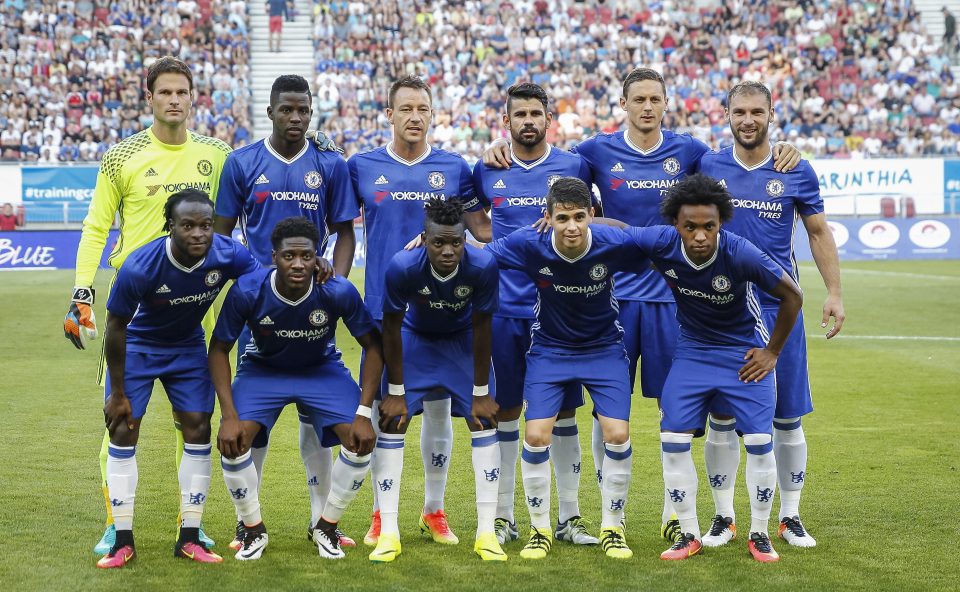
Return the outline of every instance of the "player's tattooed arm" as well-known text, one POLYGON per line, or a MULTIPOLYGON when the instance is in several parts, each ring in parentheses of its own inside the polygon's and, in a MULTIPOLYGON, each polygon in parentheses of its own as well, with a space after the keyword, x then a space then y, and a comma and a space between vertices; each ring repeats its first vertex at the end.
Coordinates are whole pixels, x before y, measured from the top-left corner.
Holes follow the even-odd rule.
POLYGON ((403 433, 407 427, 408 413, 404 395, 403 382, 403 369, 402 364, 403 350, 401 334, 401 327, 404 316, 403 312, 392 313, 384 312, 382 324, 383 328, 383 350, 388 382, 388 393, 382 393, 382 401, 379 408, 381 430, 388 433, 403 433))
POLYGON ((353 228, 353 220, 331 224, 331 232, 336 233, 337 237, 333 252, 333 267, 337 275, 344 278, 348 277, 351 269, 356 248, 356 239, 353 228))
MULTIPOLYGON (((369 408, 373 405, 376 394, 380 386, 380 380, 383 370, 383 351, 381 333, 375 329, 356 338, 359 345, 363 348, 365 357, 363 372, 361 376, 361 391, 360 406, 369 408)), ((369 417, 357 413, 350 430, 351 451, 359 455, 365 455, 372 452, 376 441, 376 435, 369 417)))
POLYGON ((512 163, 511 152, 510 146, 507 140, 503 138, 497 138, 483 151, 482 159, 484 164, 493 168, 506 169, 510 167, 512 163))
POLYGON ((228 458, 235 458, 245 452, 243 438, 243 429, 233 402, 229 353, 233 345, 212 337, 210 343, 208 357, 208 362, 211 378, 217 395, 221 410, 221 421, 217 441, 217 446, 221 453, 228 458))
POLYGON ((124 386, 126 342, 126 333, 130 318, 107 314, 107 329, 104 347, 104 353, 110 378, 111 390, 103 409, 106 426, 112 436, 125 423, 128 430, 134 430, 136 426, 130 402, 125 393, 124 386))
POLYGON ((845 318, 845 314, 842 297, 839 259, 835 240, 832 232, 827 224, 825 214, 820 213, 812 215, 801 216, 804 225, 808 235, 811 252, 827 290, 827 298, 823 306, 821 328, 827 328, 830 318, 834 317, 834 324, 825 335, 828 340, 833 337, 841 331, 845 318))
POLYGON ((492 313, 474 312, 472 316, 473 347, 474 361, 474 393, 472 405, 471 428, 478 430, 489 428, 495 428, 497 424, 496 417, 499 407, 489 393, 489 378, 492 348, 492 313))
POLYGON ((775 369, 778 357, 787 339, 795 324, 803 303, 803 297, 800 289, 794 281, 787 273, 783 271, 780 281, 769 293, 781 300, 774 327, 769 340, 765 348, 752 348, 745 355, 746 364, 739 369, 739 379, 744 382, 758 382, 775 369))
POLYGON ((779 172, 788 172, 794 169, 801 162, 802 155, 798 149, 790 143, 781 141, 776 143, 772 149, 773 153, 774 169, 779 172))

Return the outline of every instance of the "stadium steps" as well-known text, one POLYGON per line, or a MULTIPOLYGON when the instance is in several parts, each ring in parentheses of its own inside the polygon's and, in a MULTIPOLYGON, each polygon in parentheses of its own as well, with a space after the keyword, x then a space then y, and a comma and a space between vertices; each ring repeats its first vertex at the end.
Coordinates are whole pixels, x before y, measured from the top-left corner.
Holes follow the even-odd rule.
POLYGON ((270 89, 275 78, 283 74, 298 74, 313 82, 314 62, 312 28, 313 16, 313 0, 295 0, 297 14, 294 22, 285 21, 283 25, 281 53, 273 53, 269 51, 269 21, 261 2, 253 2, 249 4, 250 16, 250 28, 251 87, 253 94, 253 136, 255 140, 268 136, 272 130, 272 124, 266 115, 270 89))
MULTIPOLYGON (((922 23, 928 34, 934 41, 941 42, 944 31, 944 18, 942 12, 942 7, 946 6, 959 21, 960 19, 960 0, 914 0, 914 5, 916 9, 920 14, 922 23)), ((951 69, 955 79, 960 79, 960 66, 955 59, 951 69)), ((960 28, 960 22, 958 23, 958 28, 960 28)))

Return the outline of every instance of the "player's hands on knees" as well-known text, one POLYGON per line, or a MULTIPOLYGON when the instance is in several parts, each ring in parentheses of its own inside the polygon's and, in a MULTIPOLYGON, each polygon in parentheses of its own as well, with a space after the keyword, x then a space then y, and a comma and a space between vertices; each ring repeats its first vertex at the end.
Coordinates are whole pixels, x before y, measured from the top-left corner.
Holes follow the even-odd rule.
POLYGON ((369 418, 361 416, 356 416, 350 428, 350 440, 352 451, 358 455, 363 456, 371 453, 376 443, 376 434, 369 418))
POLYGON ((739 379, 743 382, 758 382, 775 369, 778 357, 778 355, 765 348, 752 348, 745 354, 744 359, 748 360, 746 364, 739 369, 739 379))
POLYGON ((382 431, 387 432, 391 432, 395 430, 402 431, 408 420, 408 412, 404 395, 385 395, 382 400, 379 406, 379 425, 382 431))
POLYGON ((479 429, 484 429, 484 421, 488 428, 496 428, 497 424, 496 415, 499 410, 499 406, 489 394, 484 396, 474 396, 472 405, 471 416, 473 426, 479 429))
POLYGON ((841 331, 845 318, 845 314, 842 299, 838 296, 828 296, 823 308, 823 313, 821 327, 825 329, 828 325, 830 317, 834 317, 834 325, 826 334, 826 338, 830 339, 835 336, 841 331))
POLYGON ((789 143, 780 141, 775 144, 773 150, 774 167, 777 172, 787 172, 797 167, 802 159, 802 154, 796 147, 789 143))
POLYGON ((73 293, 70 306, 63 322, 65 337, 78 349, 85 349, 87 340, 95 340, 98 336, 98 331, 96 325, 96 319, 92 308, 95 294, 93 288, 81 287, 75 287, 73 293))
POLYGON ((410 241, 405 245, 404 250, 410 251, 423 245, 422 234, 418 234, 415 238, 410 241))
POLYGON ((314 272, 315 281, 319 285, 323 284, 334 277, 335 277, 335 270, 330 262, 323 257, 316 257, 317 266, 314 272))
POLYGON ((217 446, 222 455, 232 459, 243 454, 243 429, 239 418, 233 417, 230 418, 222 417, 217 438, 217 446))
POLYGON ((111 435, 122 425, 126 423, 127 428, 132 431, 135 427, 136 423, 132 417, 132 408, 129 400, 123 392, 113 392, 107 399, 104 406, 104 417, 107 428, 111 435))
POLYGON ((483 152, 482 159, 484 164, 491 167, 505 169, 510 167, 512 163, 510 152, 510 147, 507 141, 502 138, 498 138, 491 143, 483 152))

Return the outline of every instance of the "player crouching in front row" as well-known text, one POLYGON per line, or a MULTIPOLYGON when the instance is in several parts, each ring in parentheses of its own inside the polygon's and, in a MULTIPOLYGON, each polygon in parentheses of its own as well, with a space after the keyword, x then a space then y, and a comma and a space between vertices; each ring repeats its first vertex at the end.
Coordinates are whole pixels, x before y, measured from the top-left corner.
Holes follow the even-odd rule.
POLYGON ((471 432, 478 524, 474 550, 483 560, 507 561, 494 531, 500 469, 500 453, 497 441, 495 417, 498 407, 491 397, 494 386, 491 369, 492 317, 498 305, 498 267, 490 254, 466 244, 462 204, 433 197, 425 206, 426 216, 422 237, 424 248, 396 253, 390 262, 384 279, 383 328, 384 351, 387 362, 388 386, 379 409, 381 430, 372 467, 380 503, 381 529, 377 545, 369 559, 375 562, 391 562, 401 551, 397 521, 405 433, 408 427, 408 416, 422 413, 425 398, 438 394, 451 398, 452 415, 464 417, 471 432))
POLYGON ((384 366, 380 335, 357 290, 348 280, 336 277, 317 287, 314 280, 320 234, 316 226, 305 218, 298 217, 281 220, 274 229, 271 238, 276 268, 242 276, 228 293, 211 341, 209 357, 210 373, 220 402, 222 417, 218 440, 225 482, 244 525, 243 544, 235 556, 238 560, 258 560, 267 545, 268 535, 261 517, 257 475, 249 448, 259 430, 272 428, 283 407, 295 402, 308 411, 318 436, 327 447, 339 442, 342 448, 333 469, 331 491, 313 534, 320 556, 331 560, 344 557, 336 531, 338 521, 363 484, 376 438, 370 418, 371 408, 384 366), (342 362, 335 345, 335 327, 340 318, 366 353, 360 389, 342 362), (231 386, 229 353, 246 323, 253 337, 242 357, 231 386))
POLYGON ((115 546, 96 564, 102 568, 121 568, 135 556, 132 526, 138 475, 136 452, 140 426, 156 379, 161 381, 171 402, 175 417, 182 427, 185 453, 179 469, 182 525, 174 551, 175 556, 203 563, 217 563, 223 560, 199 541, 199 529, 210 480, 210 419, 214 406, 214 392, 209 378, 201 321, 227 281, 257 270, 260 266, 237 241, 213 233, 214 205, 205 192, 189 189, 171 195, 164 206, 169 235, 150 242, 133 252, 118 272, 107 305, 108 314, 105 352, 108 368, 104 414, 110 437, 107 462, 107 484, 117 530, 115 546))
POLYGON ((660 556, 665 560, 686 559, 702 550, 696 509, 697 477, 690 449, 694 434, 702 434, 709 410, 719 403, 732 410, 742 434, 747 453, 746 481, 751 501, 752 522, 748 547, 755 560, 766 562, 778 560, 768 535, 768 524, 777 477, 771 435, 776 397, 774 368, 803 303, 801 291, 789 274, 746 239, 720 228, 733 214, 732 198, 725 188, 711 178, 700 174, 687 177, 669 189, 661 205, 661 214, 674 225, 625 229, 669 284, 677 303, 677 318, 681 328, 674 359, 663 390, 661 432, 664 484, 679 518, 682 536, 660 556), (778 298, 780 303, 772 333, 764 324, 753 286, 778 298))

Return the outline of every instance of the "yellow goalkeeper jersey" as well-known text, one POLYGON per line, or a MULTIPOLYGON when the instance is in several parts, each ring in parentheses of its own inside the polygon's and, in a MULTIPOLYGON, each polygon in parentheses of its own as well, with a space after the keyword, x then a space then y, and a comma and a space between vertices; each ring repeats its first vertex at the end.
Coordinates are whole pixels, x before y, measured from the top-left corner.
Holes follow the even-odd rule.
POLYGON ((150 127, 120 142, 105 153, 101 161, 94 194, 84 223, 77 255, 75 286, 89 286, 93 284, 109 231, 118 213, 120 236, 107 261, 117 270, 131 252, 148 242, 165 234, 164 205, 170 195, 187 188, 195 188, 206 192, 215 200, 224 163, 231 147, 220 140, 188 131, 187 142, 179 145, 168 145, 159 141, 150 127))

